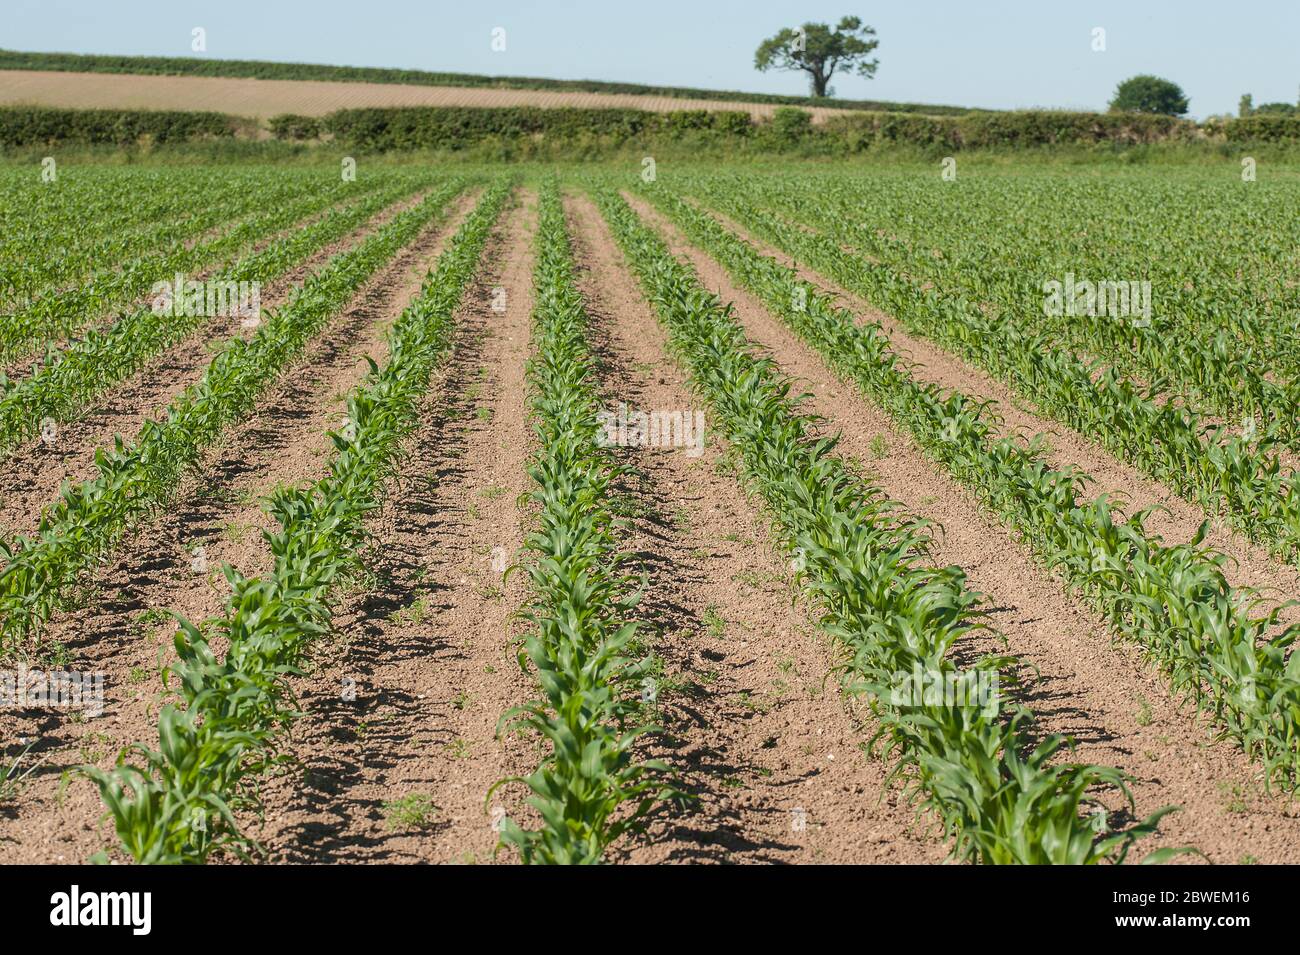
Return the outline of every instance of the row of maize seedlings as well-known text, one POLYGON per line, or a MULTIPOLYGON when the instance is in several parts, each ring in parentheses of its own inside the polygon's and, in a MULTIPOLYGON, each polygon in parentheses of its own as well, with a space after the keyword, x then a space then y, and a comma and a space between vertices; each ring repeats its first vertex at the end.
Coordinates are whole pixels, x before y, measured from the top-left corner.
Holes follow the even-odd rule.
MULTIPOLYGON (((0 398, 0 453, 13 450, 19 443, 40 433, 44 421, 65 422, 84 412, 90 401, 112 385, 125 380, 163 350, 180 341, 211 319, 203 311, 157 312, 148 304, 126 314, 105 329, 92 329, 65 349, 53 348, 31 375, 11 383, 0 398)), ((213 282, 268 282, 300 264, 323 247, 357 229, 383 207, 414 191, 414 185, 401 183, 337 209, 280 241, 248 254, 214 276, 213 282)), ((313 201, 270 213, 255 229, 257 234, 266 235, 295 224, 317 204, 313 201)), ((252 238, 252 232, 243 236, 242 245, 252 238)), ((169 282, 172 273, 160 273, 169 282)))
POLYGON ((1101 367, 1055 347, 1049 334, 1024 330, 1005 312, 989 312, 954 293, 928 288, 847 251, 826 235, 813 234, 732 199, 725 209, 786 253, 797 256, 898 319, 911 333, 930 339, 999 378, 1047 415, 1092 438, 1117 457, 1166 485, 1211 516, 1222 516, 1247 538, 1265 544, 1278 559, 1300 563, 1300 474, 1284 470, 1276 453, 1277 437, 1263 430, 1235 432, 1226 425, 1210 425, 1182 402, 1160 399, 1160 384, 1137 385, 1112 367, 1101 367))
MULTIPOLYGON (((43 342, 72 335, 112 309, 124 307, 145 294, 163 276, 169 280, 176 272, 188 273, 225 260, 231 252, 347 198, 346 183, 333 184, 330 188, 311 190, 291 180, 260 190, 249 190, 224 203, 208 203, 203 212, 182 223, 173 223, 158 243, 126 262, 115 262, 110 258, 96 263, 96 271, 85 280, 67 288, 48 290, 31 302, 5 315, 0 331, 0 362, 7 362, 39 350, 43 342), (203 231, 233 220, 233 224, 216 236, 203 240, 203 231), (186 240, 196 237, 200 240, 189 245, 186 240), (258 213, 239 222, 248 212, 258 213)), ((370 191, 364 187, 353 194, 370 191)))
POLYGON ((96 450, 97 477, 64 489, 60 499, 43 510, 37 534, 0 543, 0 653, 33 634, 64 601, 83 574, 105 555, 128 528, 165 504, 184 475, 231 424, 246 416, 257 400, 359 288, 434 219, 444 216, 461 183, 452 183, 428 195, 419 205, 402 213, 310 276, 290 303, 267 318, 250 339, 234 337, 212 361, 201 380, 180 393, 160 420, 147 420, 133 442, 116 436, 113 447, 96 450))
POLYGON ((454 328, 453 314, 473 276, 487 238, 511 192, 508 182, 491 185, 388 334, 390 358, 381 371, 376 365, 348 398, 348 424, 331 435, 336 449, 327 475, 310 487, 277 489, 267 505, 281 530, 265 534, 275 565, 266 577, 246 578, 229 566, 224 569, 231 588, 224 615, 200 627, 180 617, 175 643, 178 659, 163 674, 174 676, 185 707, 170 702, 160 711, 158 751, 138 744, 122 752, 113 771, 82 767, 97 784, 123 849, 139 862, 153 864, 202 863, 217 848, 245 857, 254 844, 237 827, 236 812, 256 802, 255 779, 275 761, 277 744, 296 716, 287 680, 302 671, 312 641, 330 628, 332 589, 360 564, 359 552, 367 536, 365 518, 383 503, 386 481, 395 473, 402 441, 418 423, 418 404, 435 366, 450 352, 454 328), (215 635, 229 644, 223 659, 212 648, 215 635))
MULTIPOLYGON (((1123 860, 1137 839, 1154 832, 1165 808, 1134 825, 1115 827, 1096 801, 1102 790, 1118 790, 1133 809, 1126 775, 1113 768, 1058 761, 1066 741, 1055 735, 1034 743, 1031 711, 1018 705, 1009 716, 955 695, 895 695, 902 679, 917 671, 935 675, 938 685, 997 684, 1008 658, 986 656, 959 674, 948 651, 981 622, 980 597, 968 589, 961 568, 926 566, 930 539, 926 524, 909 516, 833 454, 837 439, 815 437, 815 420, 799 413, 788 381, 768 359, 757 357, 727 307, 700 286, 690 268, 673 259, 663 243, 613 190, 600 190, 596 199, 667 330, 672 349, 690 370, 695 387, 713 407, 716 419, 738 455, 741 473, 769 505, 778 538, 795 557, 803 590, 820 609, 822 626, 842 650, 848 688, 864 694, 880 726, 870 747, 895 763, 891 776, 904 780, 914 797, 939 817, 957 858, 985 863, 1092 863, 1123 860)), ((1156 862, 1170 853, 1160 849, 1146 858, 1156 862)))
POLYGON ((535 730, 551 749, 535 771, 521 781, 532 791, 527 801, 540 814, 542 826, 528 830, 507 819, 502 828, 502 844, 516 847, 528 864, 588 864, 601 862, 606 846, 638 823, 652 806, 669 795, 662 763, 636 760, 633 746, 651 727, 635 724, 644 665, 630 655, 639 624, 628 616, 632 606, 611 510, 611 485, 620 471, 609 450, 599 444, 599 401, 583 299, 576 288, 570 247, 556 181, 550 180, 542 188, 536 245, 534 329, 536 352, 528 367, 532 412, 540 445, 529 466, 539 523, 524 543, 533 598, 524 613, 530 624, 520 665, 532 664, 543 698, 502 718, 515 730, 535 730))
POLYGON ((1119 636, 1132 642, 1168 675, 1175 694, 1189 698, 1264 768, 1267 781, 1294 787, 1300 775, 1300 657, 1287 655, 1297 631, 1278 627, 1279 608, 1256 616, 1257 595, 1246 589, 1233 590, 1222 569, 1226 558, 1201 544, 1205 528, 1190 543, 1168 547, 1144 528, 1144 511, 1119 522, 1106 496, 1089 501, 1082 494, 1091 479, 1078 469, 1054 470, 1044 461, 1040 437, 1023 445, 1012 439, 993 440, 998 425, 988 403, 914 380, 878 324, 856 324, 852 315, 800 281, 797 273, 730 234, 711 216, 674 197, 656 194, 656 201, 703 246, 825 359, 830 367, 884 407, 917 441, 1024 537, 1040 558, 1090 599, 1119 636))

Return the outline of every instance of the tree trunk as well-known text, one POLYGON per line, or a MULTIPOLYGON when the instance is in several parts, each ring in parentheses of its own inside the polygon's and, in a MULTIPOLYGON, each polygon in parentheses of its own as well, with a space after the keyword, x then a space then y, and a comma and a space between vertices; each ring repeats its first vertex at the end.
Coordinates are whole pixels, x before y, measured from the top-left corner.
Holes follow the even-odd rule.
POLYGON ((813 91, 813 96, 817 98, 825 97, 829 78, 818 71, 811 72, 813 91))

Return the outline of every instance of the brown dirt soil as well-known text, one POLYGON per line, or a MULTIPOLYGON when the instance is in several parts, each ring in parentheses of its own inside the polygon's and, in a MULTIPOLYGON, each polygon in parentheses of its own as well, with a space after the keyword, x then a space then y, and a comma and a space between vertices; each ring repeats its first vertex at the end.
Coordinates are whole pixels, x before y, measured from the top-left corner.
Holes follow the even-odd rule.
MULTIPOLYGON (((135 436, 148 418, 156 416, 188 387, 201 380, 217 350, 234 334, 249 338, 257 329, 244 327, 236 316, 210 319, 190 335, 160 353, 124 381, 108 389, 77 419, 58 425, 54 440, 48 444, 40 438, 33 439, 0 463, 3 486, 10 489, 0 502, 0 531, 9 535, 34 532, 39 525, 41 509, 56 499, 64 481, 74 485, 98 475, 94 459, 96 449, 111 444, 115 435, 135 436)), ((418 195, 392 204, 373 217, 364 227, 322 248, 302 263, 269 283, 262 294, 263 307, 281 308, 311 273, 325 264, 331 257, 363 240, 394 216, 418 202, 418 195)), ((448 206, 449 215, 461 216, 473 201, 472 194, 465 194, 448 206)), ((425 235, 440 231, 435 221, 425 235)))
MULTIPOLYGON (((425 86, 334 81, 274 80, 238 78, 6 70, 0 71, 0 105, 33 105, 84 108, 206 110, 264 119, 283 113, 318 116, 341 109, 402 106, 497 107, 522 106, 596 108, 633 108, 659 112, 687 110, 726 110, 747 112, 755 117, 769 117, 778 105, 592 92, 425 86)), ((817 107, 802 107, 817 122, 849 111, 817 107)))
MULTIPOLYGON (((664 690, 657 703, 664 731, 647 749, 650 756, 666 759, 680 774, 679 785, 696 799, 684 810, 668 805, 653 814, 647 832, 618 848, 617 859, 632 862, 938 862, 948 850, 885 783, 884 768, 858 751, 864 739, 839 695, 836 679, 826 677, 836 661, 822 634, 792 603, 786 563, 770 545, 762 513, 721 465, 724 443, 710 436, 703 454, 694 458, 684 449, 620 448, 624 462, 640 475, 630 487, 629 573, 646 575, 645 597, 637 610, 656 634, 652 643, 665 662, 664 690)), ((580 196, 569 201, 571 229, 609 405, 648 410, 694 409, 700 404, 687 388, 685 373, 666 355, 664 334, 591 200, 580 196)))
POLYGON ((13 801, 0 810, 0 857, 19 862, 79 862, 112 842, 111 824, 97 825, 104 807, 90 781, 62 775, 70 768, 86 762, 109 768, 121 747, 137 742, 156 747, 158 709, 165 695, 157 670, 170 656, 171 627, 158 611, 167 607, 196 622, 220 613, 229 588, 220 569, 225 562, 250 575, 269 569, 271 556, 259 532, 275 523, 261 508, 259 498, 278 484, 312 480, 324 473, 331 444, 327 432, 343 423, 346 392, 365 376, 367 354, 381 362, 386 355, 385 331, 418 290, 424 273, 469 209, 463 202, 448 222, 431 225, 363 287, 308 348, 299 361, 185 481, 172 505, 157 520, 136 529, 88 584, 84 606, 52 619, 44 637, 46 647, 61 646, 69 668, 104 673, 104 715, 88 718, 52 709, 0 712, 3 739, 36 741, 26 764, 41 763, 13 801))
POLYGON ((533 439, 525 411, 524 366, 529 353, 535 195, 505 214, 484 256, 485 267, 460 308, 454 351, 436 383, 388 504, 375 526, 373 579, 348 598, 337 618, 337 636, 323 649, 316 670, 296 687, 306 716, 296 727, 289 751, 301 764, 302 773, 275 780, 267 788, 264 840, 274 859, 296 862, 511 862, 511 852, 494 855, 502 813, 523 822, 522 787, 504 787, 485 803, 490 787, 501 778, 531 773, 541 754, 532 740, 495 732, 502 713, 531 699, 536 689, 515 658, 520 625, 514 614, 525 598, 525 575, 500 573, 523 542, 525 514, 516 503, 527 481, 524 466, 533 439), (495 287, 506 289, 506 311, 492 311, 495 287), (427 799, 428 814, 403 817, 394 802, 416 810, 427 799), (350 701, 340 691, 346 679, 355 690, 350 701))
MULTIPOLYGON (((1250 762, 1231 743, 1214 743, 1206 727, 1170 700, 1163 678, 1142 663, 1134 648, 1113 645, 1104 625, 1033 560, 1009 532, 992 521, 973 496, 949 479, 877 408, 827 370, 819 357, 769 314, 754 297, 736 287, 714 261, 685 241, 681 234, 643 201, 629 196, 638 212, 663 231, 675 253, 684 256, 698 269, 704 285, 736 305, 736 315, 753 341, 769 351, 780 367, 813 393, 804 410, 825 416, 829 427, 843 429, 841 452, 871 467, 886 495, 941 526, 933 557, 935 565, 957 564, 969 573, 969 587, 986 594, 991 623, 1030 670, 1023 690, 1015 693, 1039 713, 1039 730, 1074 736, 1080 760, 1116 766, 1136 776, 1133 791, 1141 816, 1170 803, 1183 808, 1162 822, 1160 837, 1143 841, 1137 854, 1162 846, 1194 845, 1215 862, 1236 862, 1248 856, 1266 862, 1300 862, 1300 811, 1282 797, 1265 795, 1250 762)), ((967 652, 1002 651, 1000 641, 974 640, 967 652)))

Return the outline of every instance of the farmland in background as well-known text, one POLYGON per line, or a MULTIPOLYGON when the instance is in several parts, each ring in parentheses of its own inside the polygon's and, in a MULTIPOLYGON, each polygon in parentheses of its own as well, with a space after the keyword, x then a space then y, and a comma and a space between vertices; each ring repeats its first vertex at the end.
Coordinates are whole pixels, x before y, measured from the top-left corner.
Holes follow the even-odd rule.
MULTIPOLYGON (((487 108, 510 106, 638 109, 660 112, 689 109, 736 110, 758 118, 771 116, 777 106, 769 103, 736 102, 626 93, 438 85, 405 85, 339 81, 250 79, 237 77, 165 76, 17 70, 1 70, 0 75, 0 105, 35 105, 88 109, 138 109, 215 111, 266 119, 281 114, 320 116, 345 108, 422 106, 487 108)), ((841 111, 824 107, 807 107, 817 122, 841 111)))
MULTIPOLYGON (((83 74, 125 74, 141 76, 199 76, 291 81, 320 81, 393 85, 545 91, 562 91, 631 96, 644 100, 677 99, 740 103, 758 103, 799 106, 823 106, 827 108, 922 113, 932 115, 957 115, 971 111, 964 107, 865 100, 814 100, 808 97, 598 81, 447 73, 415 70, 254 61, 135 56, 113 56, 0 50, 0 71, 48 71, 83 74)), ((679 103, 674 109, 687 108, 679 103)))

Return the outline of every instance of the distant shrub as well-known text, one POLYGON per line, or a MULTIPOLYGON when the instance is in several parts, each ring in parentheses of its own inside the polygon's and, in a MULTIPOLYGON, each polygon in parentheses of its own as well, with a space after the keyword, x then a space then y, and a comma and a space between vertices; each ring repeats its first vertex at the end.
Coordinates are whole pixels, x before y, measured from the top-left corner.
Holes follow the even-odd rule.
POLYGON ((957 144, 957 127, 950 119, 893 113, 862 113, 831 117, 826 120, 823 128, 827 135, 843 139, 850 151, 860 151, 878 144, 908 143, 923 146, 952 146, 957 144))
POLYGON ((704 110, 684 110, 666 113, 666 128, 673 130, 684 130, 691 129, 695 130, 710 129, 713 125, 711 112, 704 110))
POLYGON ((791 142, 796 141, 808 135, 811 131, 811 114, 798 108, 781 106, 777 108, 772 115, 771 124, 772 131, 779 140, 791 142))
POLYGON ((752 133, 755 127, 751 117, 747 112, 733 111, 717 111, 712 114, 714 121, 714 129, 723 134, 732 135, 746 136, 752 133))
POLYGON ((268 122, 268 127, 275 139, 298 141, 317 139, 324 129, 321 120, 317 118, 293 114, 282 114, 272 117, 268 122))

